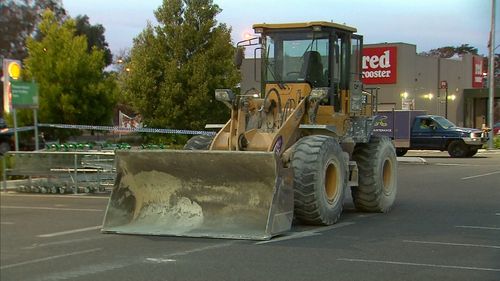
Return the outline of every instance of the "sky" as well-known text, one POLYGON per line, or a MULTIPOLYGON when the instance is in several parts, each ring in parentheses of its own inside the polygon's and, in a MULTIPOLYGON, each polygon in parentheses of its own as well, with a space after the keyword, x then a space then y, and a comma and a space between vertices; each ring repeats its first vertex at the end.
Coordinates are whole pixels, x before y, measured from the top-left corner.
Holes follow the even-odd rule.
MULTIPOLYGON (((332 21, 357 28, 359 34, 364 35, 364 44, 388 42, 402 42, 417 45, 417 53, 445 46, 458 46, 462 44, 468 44, 479 49, 479 54, 488 55, 488 43, 491 24, 491 0, 212 0, 223 10, 217 17, 218 23, 224 23, 232 28, 232 40, 236 42, 244 39, 245 34, 253 34, 252 25, 256 23, 273 23, 319 21, 332 21)), ((162 4, 163 0, 63 0, 64 7, 72 17, 84 14, 88 15, 92 24, 102 24, 106 30, 105 36, 111 50, 115 54, 132 47, 134 38, 144 29, 148 21, 157 24, 153 12, 162 4)), ((500 1, 496 2, 496 19, 495 46, 500 45, 500 1)), ((498 47, 496 53, 500 52, 498 47)))

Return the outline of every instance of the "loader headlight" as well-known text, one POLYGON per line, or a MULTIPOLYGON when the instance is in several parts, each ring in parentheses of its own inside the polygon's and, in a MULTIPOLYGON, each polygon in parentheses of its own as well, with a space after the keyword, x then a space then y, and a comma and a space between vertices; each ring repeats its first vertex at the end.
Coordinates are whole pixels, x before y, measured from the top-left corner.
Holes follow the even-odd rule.
POLYGON ((231 102, 234 100, 235 96, 235 94, 229 89, 216 89, 215 92, 215 96, 216 100, 223 102, 231 102))
POLYGON ((313 90, 312 88, 310 95, 311 99, 313 99, 319 101, 327 97, 328 96, 328 92, 329 88, 314 88, 313 90))

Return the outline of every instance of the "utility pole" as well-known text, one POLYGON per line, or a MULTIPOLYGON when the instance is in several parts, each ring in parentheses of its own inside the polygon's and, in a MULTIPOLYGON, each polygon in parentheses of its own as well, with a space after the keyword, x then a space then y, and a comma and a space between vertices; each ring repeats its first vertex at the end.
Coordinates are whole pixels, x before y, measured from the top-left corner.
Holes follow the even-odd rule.
POLYGON ((488 149, 493 149, 493 129, 494 119, 493 121, 494 116, 493 112, 494 106, 495 76, 494 70, 495 60, 494 50, 495 48, 495 5, 496 0, 492 0, 491 21, 490 39, 489 50, 489 73, 488 77, 489 87, 489 100, 488 104, 489 110, 488 109, 489 115, 489 123, 488 125, 491 130, 489 133, 488 149))
POLYGON ((445 118, 448 119, 448 88, 446 85, 445 92, 445 118))

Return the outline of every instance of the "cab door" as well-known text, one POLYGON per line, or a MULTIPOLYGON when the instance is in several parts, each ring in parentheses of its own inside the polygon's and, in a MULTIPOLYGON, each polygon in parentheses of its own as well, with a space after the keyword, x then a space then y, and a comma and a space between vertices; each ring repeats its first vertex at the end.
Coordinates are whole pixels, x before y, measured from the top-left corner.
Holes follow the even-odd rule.
POLYGON ((435 121, 430 118, 415 118, 412 128, 411 142, 411 149, 441 149, 443 140, 441 134, 439 133, 440 129, 439 125, 435 121))

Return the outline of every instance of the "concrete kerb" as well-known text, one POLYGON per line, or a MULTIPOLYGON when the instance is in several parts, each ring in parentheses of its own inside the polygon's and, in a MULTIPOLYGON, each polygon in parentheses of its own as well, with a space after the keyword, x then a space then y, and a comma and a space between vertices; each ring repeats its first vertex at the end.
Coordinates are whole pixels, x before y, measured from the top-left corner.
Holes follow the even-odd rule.
POLYGON ((420 157, 397 157, 397 161, 403 163, 421 164, 427 164, 427 162, 424 158, 420 157))
POLYGON ((500 154, 500 149, 494 148, 492 149, 479 149, 478 152, 480 154, 500 154))

